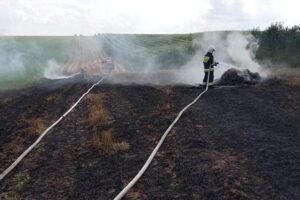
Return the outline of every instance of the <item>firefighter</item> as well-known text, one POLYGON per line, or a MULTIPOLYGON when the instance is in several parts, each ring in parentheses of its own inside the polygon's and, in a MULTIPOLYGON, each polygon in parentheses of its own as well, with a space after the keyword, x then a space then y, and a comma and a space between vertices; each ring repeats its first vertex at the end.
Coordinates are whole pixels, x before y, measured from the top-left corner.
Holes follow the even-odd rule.
POLYGON ((215 50, 214 48, 209 48, 208 52, 205 55, 203 60, 204 68, 205 75, 203 81, 203 85, 206 86, 208 82, 208 86, 213 86, 214 82, 214 66, 216 66, 219 64, 216 62, 214 62, 214 58, 213 53, 215 50))
POLYGON ((83 79, 87 78, 87 74, 85 70, 82 68, 81 67, 81 71, 80 74, 82 79, 83 79))
POLYGON ((105 58, 104 62, 105 70, 109 73, 111 73, 114 69, 114 62, 113 61, 110 57, 106 57, 108 58, 105 58))

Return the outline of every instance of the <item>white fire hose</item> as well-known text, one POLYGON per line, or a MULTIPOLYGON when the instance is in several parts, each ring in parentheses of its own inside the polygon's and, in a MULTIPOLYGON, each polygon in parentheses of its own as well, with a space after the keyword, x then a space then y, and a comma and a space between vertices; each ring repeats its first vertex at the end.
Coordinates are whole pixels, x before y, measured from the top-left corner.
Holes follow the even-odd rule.
POLYGON ((28 155, 31 150, 43 139, 48 132, 52 129, 63 119, 77 106, 80 102, 95 86, 99 84, 103 81, 105 77, 102 77, 99 81, 92 85, 77 101, 74 105, 70 107, 68 111, 67 111, 56 121, 41 134, 35 142, 18 157, 5 171, 0 174, 0 181, 8 174, 23 160, 26 155, 28 155))
POLYGON ((206 85, 206 89, 202 92, 189 104, 181 110, 175 119, 162 136, 160 140, 145 163, 141 169, 137 174, 128 184, 114 199, 115 200, 121 200, 136 183, 141 177, 147 169, 151 163, 156 154, 164 141, 168 134, 180 118, 185 111, 199 100, 202 95, 208 91, 210 71, 209 69, 206 85))

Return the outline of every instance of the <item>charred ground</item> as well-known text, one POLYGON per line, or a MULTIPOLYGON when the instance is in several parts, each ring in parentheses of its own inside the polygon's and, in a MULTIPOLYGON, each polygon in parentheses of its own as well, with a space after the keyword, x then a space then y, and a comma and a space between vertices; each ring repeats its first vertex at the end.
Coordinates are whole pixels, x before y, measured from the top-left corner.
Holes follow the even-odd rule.
MULTIPOLYGON (((300 90, 299 86, 291 85, 279 80, 267 80, 262 83, 250 86, 218 87, 210 90, 190 109, 182 117, 168 137, 147 172, 128 195, 126 199, 300 199, 300 189, 300 90)), ((0 199, 111 199, 126 185, 142 166, 165 130, 180 110, 200 93, 203 89, 187 86, 167 86, 117 85, 103 84, 94 89, 91 96, 86 98, 75 110, 46 136, 41 143, 0 185, 0 199), (111 131, 114 141, 129 143, 130 149, 113 153, 108 153, 94 143, 95 137, 104 131, 111 131), (95 104, 106 110, 105 122, 93 127, 88 123, 90 108, 95 104), (93 101, 92 96, 97 96, 100 98, 93 101)), ((44 81, 37 86, 20 91, 0 93, 0 168, 1 172, 39 136, 41 127, 47 127, 70 107, 92 83, 88 81, 60 81, 44 81)))

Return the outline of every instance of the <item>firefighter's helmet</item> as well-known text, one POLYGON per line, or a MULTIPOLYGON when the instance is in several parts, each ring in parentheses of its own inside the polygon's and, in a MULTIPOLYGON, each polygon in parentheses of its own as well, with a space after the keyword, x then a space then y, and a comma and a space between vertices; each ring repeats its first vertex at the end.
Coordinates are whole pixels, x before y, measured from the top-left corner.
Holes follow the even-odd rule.
POLYGON ((212 53, 216 50, 214 48, 210 47, 208 50, 209 53, 212 53))

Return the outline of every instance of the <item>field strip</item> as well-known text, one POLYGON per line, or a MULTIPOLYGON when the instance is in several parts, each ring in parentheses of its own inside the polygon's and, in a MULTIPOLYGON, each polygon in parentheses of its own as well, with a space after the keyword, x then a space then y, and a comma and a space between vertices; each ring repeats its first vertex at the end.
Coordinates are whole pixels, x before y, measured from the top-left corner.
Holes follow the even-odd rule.
POLYGON ((67 111, 56 121, 43 132, 34 143, 19 156, 5 171, 0 174, 0 181, 8 174, 23 160, 25 156, 29 154, 32 149, 43 139, 48 132, 52 129, 69 114, 80 102, 94 87, 98 85, 103 81, 105 77, 102 77, 99 81, 95 83, 79 98, 76 103, 75 103, 70 107, 68 111, 67 111))
MULTIPOLYGON (((206 89, 197 96, 194 100, 181 110, 175 119, 162 136, 160 140, 150 155, 145 163, 141 169, 137 174, 128 184, 114 199, 115 200, 121 200, 127 193, 136 183, 142 176, 147 169, 151 163, 156 154, 163 143, 165 139, 168 134, 169 133, 185 111, 199 100, 202 95, 208 91, 208 80, 206 84, 206 89)), ((209 73, 208 76, 209 78, 209 73)))

